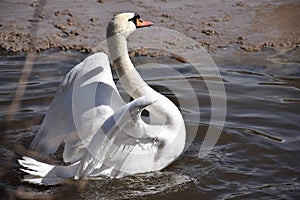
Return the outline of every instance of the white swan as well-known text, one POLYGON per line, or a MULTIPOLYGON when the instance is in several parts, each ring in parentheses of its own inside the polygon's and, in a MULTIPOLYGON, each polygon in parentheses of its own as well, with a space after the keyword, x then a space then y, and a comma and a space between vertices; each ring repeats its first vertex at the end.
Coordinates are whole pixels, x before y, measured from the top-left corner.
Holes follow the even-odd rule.
POLYGON ((55 152, 62 143, 64 144, 63 159, 67 166, 55 166, 40 162, 28 157, 18 160, 22 166, 21 170, 34 176, 27 177, 23 180, 33 183, 50 185, 59 183, 65 179, 70 178, 75 179, 98 176, 105 176, 117 178, 133 174, 160 170, 166 167, 176 159, 182 152, 184 148, 186 134, 184 122, 181 114, 177 108, 171 101, 148 86, 135 69, 128 55, 126 37, 139 27, 152 26, 151 22, 141 20, 139 15, 132 13, 122 13, 115 16, 110 22, 107 28, 107 38, 110 55, 119 77, 120 81, 126 92, 135 99, 126 105, 119 94, 112 77, 109 61, 107 55, 103 53, 97 53, 88 57, 69 72, 60 85, 39 130, 31 144, 31 148, 45 155, 49 155, 55 152), (150 123, 145 123, 140 114, 146 107, 150 114, 150 123))

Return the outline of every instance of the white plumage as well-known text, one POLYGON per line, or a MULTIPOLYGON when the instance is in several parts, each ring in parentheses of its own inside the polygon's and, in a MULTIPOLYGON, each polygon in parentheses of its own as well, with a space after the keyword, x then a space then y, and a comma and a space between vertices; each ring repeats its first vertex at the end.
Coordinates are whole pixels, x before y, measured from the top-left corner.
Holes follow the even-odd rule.
POLYGON ((23 166, 21 170, 33 176, 23 178, 24 180, 33 183, 50 185, 59 183, 68 178, 78 179, 83 177, 106 176, 114 178, 118 178, 128 175, 159 170, 163 169, 176 159, 183 150, 185 142, 185 127, 181 114, 175 105, 165 97, 155 91, 146 84, 135 69, 128 56, 126 38, 138 26, 150 26, 149 22, 140 20, 139 16, 133 13, 123 13, 114 17, 108 26, 107 36, 112 38, 108 38, 109 50, 123 87, 135 99, 126 104, 122 99, 113 80, 108 57, 105 53, 97 53, 88 57, 69 72, 62 81, 37 134, 31 144, 31 148, 45 155, 49 155, 57 151, 59 146, 64 142, 63 160, 70 165, 56 166, 40 162, 28 157, 24 157, 18 162, 23 166), (141 117, 141 113, 146 107, 149 112, 152 124, 145 123, 141 117))

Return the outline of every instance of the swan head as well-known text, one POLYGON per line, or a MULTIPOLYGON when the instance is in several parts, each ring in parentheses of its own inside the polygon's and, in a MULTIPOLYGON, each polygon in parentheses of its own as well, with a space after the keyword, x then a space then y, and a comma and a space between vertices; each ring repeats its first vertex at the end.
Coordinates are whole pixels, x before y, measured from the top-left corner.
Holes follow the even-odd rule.
POLYGON ((154 25, 153 24, 153 23, 149 21, 145 21, 141 19, 140 15, 136 14, 138 13, 133 13, 129 12, 127 13, 121 13, 113 17, 111 21, 109 23, 107 29, 107 38, 112 36, 116 34, 122 34, 126 37, 128 36, 134 31, 138 28, 146 27, 154 25))

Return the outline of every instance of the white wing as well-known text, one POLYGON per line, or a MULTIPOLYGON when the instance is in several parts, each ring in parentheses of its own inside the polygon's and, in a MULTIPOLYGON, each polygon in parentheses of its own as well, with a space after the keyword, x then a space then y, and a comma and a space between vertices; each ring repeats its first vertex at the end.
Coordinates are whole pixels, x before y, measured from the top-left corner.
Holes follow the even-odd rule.
POLYGON ((114 111, 124 104, 124 103, 117 90, 112 77, 109 61, 107 55, 103 53, 97 53, 90 56, 72 69, 65 77, 59 87, 39 130, 31 144, 31 148, 43 154, 48 155, 56 151, 62 142, 65 142, 64 156, 64 161, 74 163, 82 157, 85 148, 95 133, 103 123, 114 111))
POLYGON ((82 158, 75 178, 104 175, 111 177, 122 177, 129 174, 152 171, 155 170, 153 167, 154 160, 161 143, 148 135, 148 125, 143 122, 141 115, 142 110, 147 106, 155 102, 157 100, 152 100, 145 96, 136 99, 133 101, 122 107, 109 118, 106 121, 98 132, 94 136, 90 144, 87 148, 87 151, 82 158))

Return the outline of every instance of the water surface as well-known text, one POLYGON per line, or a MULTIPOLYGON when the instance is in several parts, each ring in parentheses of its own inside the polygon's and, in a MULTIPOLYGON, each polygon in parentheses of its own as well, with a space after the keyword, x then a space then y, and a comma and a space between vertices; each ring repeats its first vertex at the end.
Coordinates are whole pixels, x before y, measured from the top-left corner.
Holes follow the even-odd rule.
MULTIPOLYGON (((148 65, 142 66, 138 68, 147 83, 178 105, 186 122, 188 140, 192 140, 191 132, 197 129, 197 134, 185 153, 169 167, 161 172, 137 175, 113 180, 109 179, 82 181, 68 181, 64 185, 48 187, 36 186, 21 182, 23 173, 18 170, 19 165, 15 161, 23 154, 37 131, 61 80, 70 69, 87 55, 76 52, 63 52, 52 50, 39 54, 33 63, 33 68, 28 80, 23 84, 26 88, 19 107, 14 114, 12 123, 7 121, 7 112, 16 91, 26 56, 21 54, 0 57, 0 117, 1 123, 0 157, 0 189, 4 199, 15 196, 21 196, 25 198, 44 198, 51 197, 59 198, 63 196, 67 199, 126 199, 146 197, 150 199, 265 199, 295 199, 300 192, 299 161, 300 119, 299 115, 300 105, 300 65, 299 48, 285 52, 276 52, 269 50, 251 54, 224 49, 213 55, 215 61, 222 75, 226 90, 227 102, 226 122, 218 142, 210 154, 203 158, 198 157, 199 150, 205 136, 211 115, 211 107, 210 98, 205 82, 205 74, 200 75, 194 72, 192 67, 188 64, 169 59, 159 57, 154 59, 139 57, 133 58, 136 65, 144 63, 166 63, 181 73, 185 78, 169 73, 166 69, 148 65), (196 94, 199 104, 197 108, 190 104, 192 94, 196 94), (188 80, 191 88, 182 88, 182 82, 188 80)), ((122 95, 127 98, 123 90, 119 87, 122 95)))

